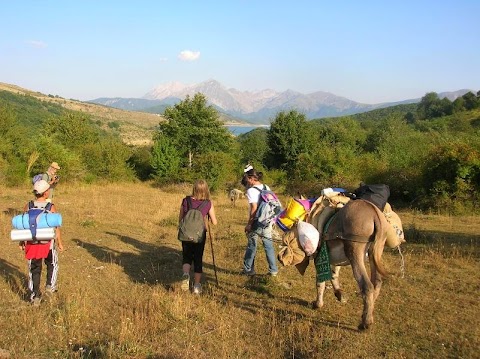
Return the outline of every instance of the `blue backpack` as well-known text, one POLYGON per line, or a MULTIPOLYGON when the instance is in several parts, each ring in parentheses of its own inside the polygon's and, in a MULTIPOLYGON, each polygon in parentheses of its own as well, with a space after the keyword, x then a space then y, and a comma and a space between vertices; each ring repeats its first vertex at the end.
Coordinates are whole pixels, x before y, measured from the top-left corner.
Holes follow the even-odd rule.
POLYGON ((277 216, 281 213, 283 209, 281 203, 276 194, 272 191, 267 189, 267 188, 264 184, 262 190, 257 187, 253 187, 260 192, 260 195, 258 205, 255 216, 255 223, 257 228, 265 228, 271 225, 276 220, 277 216))
POLYGON ((47 213, 51 211, 52 204, 53 203, 49 202, 43 208, 41 207, 36 207, 34 203, 34 201, 29 201, 28 206, 28 212, 29 228, 31 232, 33 241, 37 242, 36 234, 37 230, 38 217, 43 213, 47 213))

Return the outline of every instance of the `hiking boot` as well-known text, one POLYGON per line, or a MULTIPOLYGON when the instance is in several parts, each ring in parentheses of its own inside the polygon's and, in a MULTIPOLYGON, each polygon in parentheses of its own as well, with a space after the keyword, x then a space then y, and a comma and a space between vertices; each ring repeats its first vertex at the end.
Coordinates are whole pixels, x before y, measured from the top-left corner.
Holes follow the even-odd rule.
POLYGON ((181 289, 184 291, 188 291, 189 290, 190 280, 190 275, 188 273, 184 273, 182 277, 181 289))
POLYGON ((193 294, 199 295, 202 292, 201 285, 202 284, 198 283, 194 285, 193 290, 193 294))
POLYGON ((251 276, 255 276, 256 274, 255 270, 251 269, 253 270, 248 271, 244 270, 243 269, 241 273, 242 275, 251 276))

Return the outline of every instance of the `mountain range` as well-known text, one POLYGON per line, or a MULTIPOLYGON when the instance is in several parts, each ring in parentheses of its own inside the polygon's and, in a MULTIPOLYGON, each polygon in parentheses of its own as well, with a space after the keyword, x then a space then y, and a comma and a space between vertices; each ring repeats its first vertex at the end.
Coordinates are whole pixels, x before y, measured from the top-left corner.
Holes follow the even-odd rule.
MULTIPOLYGON (((124 110, 149 112, 162 114, 167 106, 171 106, 183 100, 187 95, 193 97, 194 94, 199 92, 205 95, 210 105, 214 106, 224 118, 236 119, 254 124, 269 124, 279 111, 294 109, 305 114, 308 119, 343 116, 360 113, 401 104, 416 103, 422 99, 408 99, 403 101, 374 104, 364 104, 326 92, 321 91, 305 94, 291 90, 280 92, 271 89, 267 89, 255 92, 242 91, 232 88, 227 88, 217 81, 212 79, 197 84, 189 85, 178 82, 173 82, 158 86, 147 93, 141 98, 98 98, 87 102, 104 105, 124 110)), ((453 100, 471 90, 463 89, 452 92, 444 92, 438 94, 440 98, 447 98, 453 100)))

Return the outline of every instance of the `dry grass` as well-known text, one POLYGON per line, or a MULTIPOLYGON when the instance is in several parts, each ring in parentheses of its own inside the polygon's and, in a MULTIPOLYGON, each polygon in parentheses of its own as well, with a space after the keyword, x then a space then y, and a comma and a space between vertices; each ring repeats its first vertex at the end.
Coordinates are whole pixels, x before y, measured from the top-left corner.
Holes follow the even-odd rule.
MULTIPOLYGON (((226 195, 218 194, 215 199, 220 224, 215 230, 214 249, 219 285, 216 286, 209 242, 206 249, 204 295, 197 297, 180 291, 178 284, 181 273, 181 251, 176 236, 177 213, 181 198, 189 192, 189 188, 156 189, 144 184, 130 184, 97 186, 63 185, 56 190, 56 203, 64 219, 63 233, 66 250, 60 257, 59 293, 36 309, 25 301, 26 264, 22 254, 9 238, 11 216, 31 198, 28 189, 5 189, 0 197, 0 230, 4 240, 0 261, 0 348, 7 350, 12 358, 331 358, 472 358, 477 356, 479 345, 479 240, 480 224, 477 218, 454 218, 401 213, 410 240, 403 250, 406 264, 405 276, 393 275, 386 280, 376 306, 376 323, 369 332, 362 333, 355 330, 361 315, 361 299, 349 267, 343 270, 342 281, 349 300, 345 305, 335 301, 331 289, 326 292, 326 306, 318 312, 309 306, 315 295, 313 265, 302 278, 293 266, 282 268, 276 280, 261 275, 251 279, 239 276, 246 241, 242 233, 247 208, 243 201, 233 209, 226 195)), ((388 249, 383 257, 391 271, 399 272, 400 260, 399 254, 388 249)), ((257 256, 257 272, 266 273, 266 260, 261 247, 257 256)))

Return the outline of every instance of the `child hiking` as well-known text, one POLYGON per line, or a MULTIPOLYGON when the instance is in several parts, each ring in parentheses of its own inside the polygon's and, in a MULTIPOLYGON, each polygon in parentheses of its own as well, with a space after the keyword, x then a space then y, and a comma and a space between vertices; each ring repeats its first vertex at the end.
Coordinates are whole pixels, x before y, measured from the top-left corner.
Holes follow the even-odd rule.
POLYGON ((263 172, 258 172, 250 166, 246 169, 242 182, 247 189, 246 195, 249 204, 248 221, 245 227, 245 232, 247 236, 247 245, 244 257, 243 268, 242 274, 252 276, 256 274, 254 266, 258 240, 262 241, 264 247, 269 269, 268 275, 275 276, 279 273, 276 262, 275 252, 272 239, 272 225, 262 226, 258 220, 257 211, 261 197, 260 195, 263 190, 270 190, 270 188, 262 183, 263 176, 263 172))
POLYGON ((185 197, 182 201, 179 214, 179 233, 178 237, 182 242, 182 264, 183 274, 181 288, 184 291, 188 291, 190 287, 190 273, 193 262, 194 274, 193 294, 201 294, 201 282, 203 270, 203 256, 205 245, 207 228, 206 224, 209 218, 213 225, 217 225, 217 221, 213 204, 210 199, 210 194, 207 182, 204 180, 197 180, 194 184, 191 196, 185 197))
MULTIPOLYGON (((58 257, 57 246, 60 251, 64 249, 61 237, 60 227, 55 227, 55 238, 45 241, 23 241, 19 243, 20 248, 25 251, 25 257, 28 262, 29 277, 28 280, 28 287, 30 294, 30 300, 33 305, 38 306, 41 302, 42 294, 40 288, 42 265, 43 261, 47 267, 47 271, 45 293, 51 294, 57 291, 58 263, 58 257)), ((47 201, 50 193, 50 186, 45 180, 39 180, 34 185, 34 191, 35 199, 27 203, 24 208, 25 213, 32 208, 43 209, 52 213, 57 212, 54 204, 47 201)))

